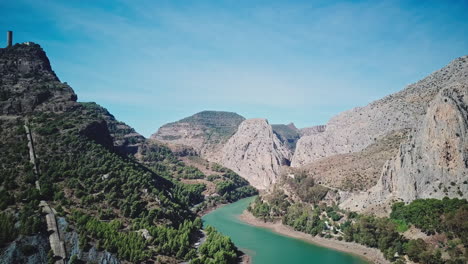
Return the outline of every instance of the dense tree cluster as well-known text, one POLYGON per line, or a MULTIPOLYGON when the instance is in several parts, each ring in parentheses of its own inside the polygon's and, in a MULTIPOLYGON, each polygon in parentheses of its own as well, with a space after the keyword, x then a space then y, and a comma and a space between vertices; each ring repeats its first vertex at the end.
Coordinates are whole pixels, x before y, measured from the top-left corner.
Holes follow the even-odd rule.
POLYGON ((131 230, 124 230, 123 224, 118 220, 113 220, 109 222, 104 222, 78 211, 74 211, 71 220, 77 224, 79 235, 80 233, 80 247, 86 249, 92 241, 96 241, 96 246, 99 251, 103 249, 116 254, 120 258, 128 260, 132 262, 139 262, 148 259, 157 254, 169 256, 174 256, 179 259, 189 259, 195 256, 195 249, 191 246, 193 234, 201 228, 201 221, 198 217, 194 221, 186 220, 178 228, 162 225, 149 225, 143 221, 136 221, 131 230), (146 239, 137 231, 147 229, 151 238, 146 239))
POLYGON ((242 198, 249 197, 258 194, 258 191, 253 187, 249 185, 248 181, 241 177, 233 171, 227 168, 221 166, 215 163, 211 168, 215 171, 222 172, 223 179, 216 181, 216 187, 217 193, 223 197, 228 202, 233 202, 238 200, 242 198))
POLYGON ((378 248, 388 260, 394 260, 396 252, 401 255, 403 252, 403 248, 406 241, 396 230, 396 225, 389 218, 380 218, 362 215, 353 223, 348 225, 343 229, 344 233, 344 237, 346 241, 352 241, 374 248, 378 248))
POLYGON ((462 238, 468 247, 468 225, 466 216, 468 216, 468 202, 465 200, 445 198, 441 200, 433 199, 419 199, 414 201, 407 205, 402 202, 395 203, 392 207, 391 219, 394 219, 404 221, 409 224, 412 224, 419 228, 424 232, 431 234, 445 232, 450 232, 452 236, 456 236, 462 238))
POLYGON ((465 200, 445 198, 441 200, 433 199, 418 199, 407 205, 403 203, 395 203, 392 208, 391 218, 395 221, 409 225, 413 225, 429 235, 436 234, 444 234, 448 240, 446 244, 442 245, 437 248, 421 239, 411 240, 406 246, 406 250, 408 255, 411 260, 422 263, 465 263, 468 259, 468 202, 465 200), (442 250, 446 250, 451 259, 445 260, 441 258, 442 250))
POLYGON ((145 239, 139 234, 135 232, 122 232, 122 223, 117 220, 113 220, 109 222, 103 222, 84 214, 75 211, 71 219, 77 224, 80 237, 80 246, 83 250, 88 248, 88 236, 97 240, 97 249, 100 250, 104 249, 112 253, 116 253, 118 257, 134 262, 139 262, 145 259, 149 258, 149 252, 147 251, 145 239))
POLYGON ((308 203, 312 203, 314 204, 320 202, 325 196, 329 190, 325 187, 319 184, 316 184, 314 179, 310 177, 304 172, 296 173, 294 178, 289 177, 285 178, 285 183, 292 188, 302 201, 308 203))
POLYGON ((200 246, 199 251, 199 256, 190 262, 192 264, 233 264, 238 263, 237 259, 238 259, 237 249, 232 242, 229 237, 223 235, 210 226, 206 227, 207 236, 206 241, 200 246))

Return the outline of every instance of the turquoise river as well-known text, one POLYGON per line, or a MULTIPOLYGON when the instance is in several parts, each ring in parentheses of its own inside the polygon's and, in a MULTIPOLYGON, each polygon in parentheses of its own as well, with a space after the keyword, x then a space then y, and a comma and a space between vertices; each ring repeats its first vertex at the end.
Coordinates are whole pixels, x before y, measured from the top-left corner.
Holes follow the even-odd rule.
POLYGON ((278 234, 264 228, 255 227, 240 221, 238 217, 247 207, 254 197, 244 199, 232 204, 220 208, 204 216, 203 218, 205 225, 210 225, 231 238, 237 247, 252 257, 253 264, 292 264, 323 263, 343 264, 345 263, 362 264, 366 262, 360 258, 349 254, 311 244, 303 241, 278 234))

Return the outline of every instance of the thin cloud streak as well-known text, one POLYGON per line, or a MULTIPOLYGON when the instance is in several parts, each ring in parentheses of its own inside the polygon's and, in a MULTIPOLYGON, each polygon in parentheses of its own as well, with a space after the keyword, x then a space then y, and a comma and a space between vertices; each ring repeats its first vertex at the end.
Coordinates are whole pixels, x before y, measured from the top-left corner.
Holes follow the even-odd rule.
MULTIPOLYGON (((39 21, 42 28, 47 28, 46 34, 30 33, 45 47, 60 78, 70 83, 82 100, 93 100, 110 107, 116 116, 144 131, 156 130, 162 123, 135 122, 127 109, 131 106, 135 116, 142 115, 152 120, 157 115, 172 116, 171 112, 186 113, 180 109, 204 109, 212 106, 244 113, 248 118, 264 112, 273 124, 283 120, 284 112, 291 113, 290 119, 302 126, 326 122, 333 110, 337 113, 345 106, 360 106, 398 90, 448 63, 451 59, 468 53, 468 22, 458 19, 468 7, 461 1, 454 1, 447 5, 436 1, 412 6, 403 1, 363 1, 355 2, 329 1, 271 1, 267 6, 249 1, 137 1, 123 0, 106 4, 99 2, 75 2, 18 0, 11 8, 18 6, 33 11, 30 21, 23 17, 17 22, 29 28, 39 21)), ((0 23, 14 18, 6 16, 0 23)))

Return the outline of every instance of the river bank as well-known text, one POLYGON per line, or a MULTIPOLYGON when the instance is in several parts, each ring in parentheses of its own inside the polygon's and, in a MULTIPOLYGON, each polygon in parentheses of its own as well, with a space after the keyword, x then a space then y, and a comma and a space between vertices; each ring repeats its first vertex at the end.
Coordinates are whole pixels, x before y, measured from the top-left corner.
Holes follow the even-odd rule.
POLYGON ((308 234, 302 232, 296 231, 280 222, 264 222, 261 220, 254 217, 251 213, 246 210, 244 210, 242 214, 238 216, 239 220, 251 225, 268 229, 282 235, 302 240, 310 243, 359 256, 372 263, 383 264, 389 264, 390 262, 384 258, 383 254, 378 249, 370 248, 364 246, 356 243, 335 240, 318 237, 314 237, 308 234))
POLYGON ((217 204, 214 206, 208 207, 203 210, 202 210, 196 214, 198 215, 196 216, 202 217, 212 212, 213 211, 218 209, 229 204, 230 203, 223 203, 221 204, 217 204))
MULTIPOLYGON (((218 204, 214 206, 210 207, 207 208, 197 213, 199 214, 196 214, 200 217, 202 217, 218 209, 227 205, 229 205, 229 203, 221 203, 223 204, 218 204)), ((242 254, 240 257, 240 259, 239 264, 252 264, 252 258, 246 253, 239 249, 239 250, 242 254)))

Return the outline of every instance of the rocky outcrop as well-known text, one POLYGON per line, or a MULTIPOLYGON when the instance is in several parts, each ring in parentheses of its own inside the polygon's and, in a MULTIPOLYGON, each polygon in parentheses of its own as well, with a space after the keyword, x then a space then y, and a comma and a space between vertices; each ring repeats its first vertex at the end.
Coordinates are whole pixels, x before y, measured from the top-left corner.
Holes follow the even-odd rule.
POLYGON ((322 158, 338 154, 352 153, 362 150, 386 135, 394 131, 417 128, 421 123, 426 113, 429 104, 439 92, 443 88, 458 82, 466 82, 468 69, 468 57, 464 56, 453 61, 448 65, 416 83, 409 86, 400 92, 385 97, 364 107, 358 107, 335 116, 327 123, 325 131, 309 135, 305 134, 298 142, 292 161, 292 166, 298 167, 322 158))
POLYGON ((267 189, 272 184, 277 181, 281 166, 288 165, 291 153, 281 142, 277 137, 266 119, 249 119, 241 123, 236 133, 227 141, 222 150, 221 164, 231 169, 249 181, 251 185, 259 189, 267 189))
POLYGON ((113 141, 110 135, 107 124, 104 120, 100 120, 102 121, 95 121, 88 124, 79 132, 84 136, 105 147, 109 149, 113 149, 113 141))
POLYGON ((300 129, 300 135, 303 136, 308 136, 313 135, 324 132, 326 129, 326 125, 316 125, 318 126, 314 126, 300 129))
POLYGON ((66 219, 62 217, 58 217, 57 220, 59 231, 62 234, 65 241, 66 251, 70 256, 77 256, 81 260, 83 260, 78 263, 88 263, 111 264, 120 264, 121 262, 115 255, 108 252, 104 250, 99 250, 93 246, 85 251, 84 249, 80 248, 79 239, 80 235, 74 230, 70 230, 70 226, 66 219))
MULTIPOLYGON (((97 138, 99 139, 102 145, 108 146, 109 138, 111 143, 116 151, 125 155, 129 154, 133 155, 137 153, 140 147, 146 140, 142 135, 136 132, 133 128, 122 122, 115 119, 116 118, 103 107, 93 102, 88 103, 80 103, 83 108, 84 114, 96 115, 100 117, 104 121, 107 131, 101 131, 101 138, 97 138)), ((96 141, 97 141, 94 137, 90 137, 96 141)), ((92 133, 92 131, 88 131, 92 133)))
POLYGON ((30 236, 22 236, 17 239, 1 250, 0 255, 0 263, 22 263, 29 264, 44 263, 48 263, 47 253, 50 249, 49 242, 48 244, 47 234, 41 233, 36 235, 30 236))
POLYGON ((151 138, 162 142, 168 143, 170 146, 183 145, 191 147, 198 152, 199 155, 211 161, 219 161, 219 154, 224 144, 237 130, 240 124, 245 118, 235 113, 219 111, 204 111, 178 121, 167 124, 161 127, 151 138))
POLYGON ((39 45, 32 43, 27 44, 17 44, 11 47, 0 49, 0 115, 20 115, 29 114, 35 111, 42 111, 61 112, 76 106, 77 97, 71 88, 65 83, 61 83, 51 68, 50 63, 45 53, 39 45))
POLYGON ((468 198, 468 82, 464 81, 459 83, 455 83, 441 90, 430 105, 420 127, 414 130, 407 142, 401 145, 398 154, 392 159, 387 162, 383 168, 379 182, 367 192, 353 195, 345 200, 340 206, 353 210, 373 210, 382 205, 390 205, 391 202, 399 200, 407 202, 420 198, 438 198, 449 197, 468 198))

